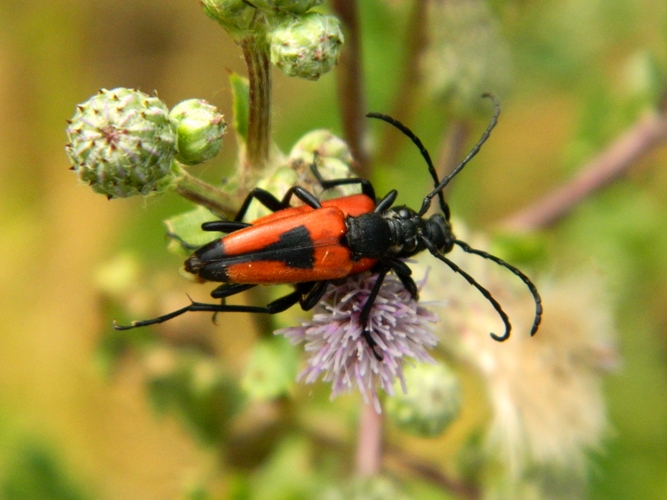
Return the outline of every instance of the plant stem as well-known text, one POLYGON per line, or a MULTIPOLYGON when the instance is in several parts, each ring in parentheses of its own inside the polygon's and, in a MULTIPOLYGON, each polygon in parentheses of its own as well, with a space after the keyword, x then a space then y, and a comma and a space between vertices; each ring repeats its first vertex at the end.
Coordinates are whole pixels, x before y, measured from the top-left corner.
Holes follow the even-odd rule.
POLYGON ((525 232, 547 227, 557 222, 593 193, 601 189, 620 177, 642 157, 667 139, 667 115, 652 113, 643 116, 604 151, 582 168, 581 172, 569 182, 557 188, 528 207, 505 219, 501 224, 502 228, 510 231, 525 232))
POLYGON ((382 456, 382 438, 383 418, 381 414, 377 413, 372 404, 365 404, 362 408, 362 412, 360 420, 358 440, 357 445, 356 468, 358 476, 367 477, 376 475, 380 472, 382 456))
POLYGON ((268 162, 271 149, 270 142, 270 131, 271 79, 269 45, 263 32, 249 36, 240 41, 248 71, 249 87, 249 113, 248 132, 246 144, 246 155, 244 169, 250 169, 256 171, 261 170, 268 162))
MULTIPOLYGON (((423 0, 415 0, 413 4, 407 27, 406 51, 400 76, 401 79, 391 107, 390 116, 406 124, 411 121, 415 110, 416 99, 419 94, 418 88, 421 81, 421 72, 419 67, 421 54, 426 44, 426 10, 428 2, 423 0)), ((379 147, 376 160, 381 164, 391 162, 399 148, 405 142, 392 139, 390 127, 385 127, 378 143, 379 147)))
POLYGON ((366 106, 363 83, 359 24, 357 2, 353 0, 332 0, 332 8, 334 13, 341 21, 345 27, 345 48, 338 62, 337 79, 338 95, 345 140, 349 146, 356 163, 357 174, 363 178, 369 178, 370 174, 369 154, 366 148, 367 125, 365 116, 366 106))
POLYGON ((172 169, 177 172, 174 188, 177 193, 187 199, 197 204, 205 207, 217 216, 233 217, 236 211, 237 202, 233 196, 189 174, 177 161, 172 164, 172 169))

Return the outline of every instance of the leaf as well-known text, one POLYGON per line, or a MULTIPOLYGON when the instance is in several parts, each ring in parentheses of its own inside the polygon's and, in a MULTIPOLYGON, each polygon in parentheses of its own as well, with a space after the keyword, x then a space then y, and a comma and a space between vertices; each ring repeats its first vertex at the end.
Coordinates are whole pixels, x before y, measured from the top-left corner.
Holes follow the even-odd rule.
POLYGON ((175 253, 187 255, 191 254, 194 250, 219 237, 219 233, 203 231, 200 226, 205 222, 207 222, 219 219, 205 208, 198 205, 195 209, 177 215, 163 221, 167 227, 167 234, 170 239, 168 249, 175 253))
POLYGON ((232 87, 233 103, 233 123, 236 130, 241 139, 245 143, 247 139, 249 116, 249 84, 248 79, 236 73, 231 72, 229 78, 232 87))

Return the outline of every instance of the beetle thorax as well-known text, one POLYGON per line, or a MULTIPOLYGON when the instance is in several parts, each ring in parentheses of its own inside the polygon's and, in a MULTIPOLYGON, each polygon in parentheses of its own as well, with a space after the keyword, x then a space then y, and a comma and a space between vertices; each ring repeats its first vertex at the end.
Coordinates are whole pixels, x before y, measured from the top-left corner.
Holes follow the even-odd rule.
POLYGON ((447 253, 452 250, 454 237, 451 231, 451 225, 442 214, 436 214, 427 219, 420 217, 414 210, 404 206, 398 206, 381 213, 370 212, 356 217, 347 217, 346 222, 347 228, 346 243, 352 251, 354 261, 363 258, 375 258, 380 259, 384 257, 407 258, 427 249, 426 239, 441 253, 447 253))
POLYGON ((393 244, 388 252, 396 257, 403 258, 410 257, 428 248, 424 240, 428 240, 440 253, 447 253, 452 250, 454 237, 451 231, 451 225, 442 214, 436 214, 427 219, 420 217, 414 210, 404 206, 399 206, 386 211, 383 216, 388 222, 391 229, 393 244))

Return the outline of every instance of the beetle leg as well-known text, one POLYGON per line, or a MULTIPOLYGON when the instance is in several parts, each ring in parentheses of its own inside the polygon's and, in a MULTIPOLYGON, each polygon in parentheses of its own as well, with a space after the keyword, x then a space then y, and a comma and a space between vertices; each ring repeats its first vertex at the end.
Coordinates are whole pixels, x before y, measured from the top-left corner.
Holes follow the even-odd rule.
POLYGON ((379 350, 379 347, 373 338, 368 327, 368 322, 371 310, 383 283, 384 279, 390 268, 382 264, 377 272, 377 278, 365 304, 362 308, 359 318, 363 328, 362 336, 369 346, 374 356, 378 361, 382 361, 383 358, 379 350))
POLYGON ((400 280, 404 287, 410 294, 414 300, 418 300, 419 294, 418 288, 413 278, 411 277, 412 271, 409 266, 402 261, 397 259, 392 259, 387 261, 388 264, 400 280))
POLYGON ((152 319, 140 321, 134 321, 129 325, 119 325, 114 321, 113 327, 117 330, 124 330, 156 324, 164 322, 191 311, 198 311, 219 313, 230 312, 257 313, 275 314, 286 310, 299 302, 301 295, 299 289, 291 293, 273 301, 266 306, 233 305, 225 304, 213 304, 194 302, 185 307, 167 314, 152 319))
POLYGON ((254 188, 246 197, 241 207, 235 216, 234 221, 242 221, 253 199, 255 199, 271 211, 275 212, 288 207, 285 204, 279 200, 271 193, 261 188, 254 188))
POLYGON ((393 204, 397 197, 398 193, 396 190, 391 190, 387 195, 378 202, 374 211, 377 213, 381 213, 390 208, 393 204))
POLYGON ((347 178, 328 180, 323 179, 319 171, 317 164, 317 152, 314 152, 314 156, 313 161, 310 166, 313 174, 324 190, 331 189, 343 185, 359 184, 361 187, 361 193, 371 198, 374 202, 376 199, 376 194, 371 182, 366 179, 358 178, 347 178))
POLYGON ((307 191, 303 188, 299 186, 294 186, 287 191, 281 202, 286 209, 288 206, 289 208, 292 196, 296 196, 298 198, 307 205, 314 209, 321 208, 321 204, 319 200, 311 193, 307 191))
POLYGON ((303 283, 297 285, 297 289, 301 292, 302 296, 299 302, 301 307, 304 311, 308 311, 314 307, 322 298, 329 284, 329 280, 315 282, 303 283))
MULTIPOLYGON (((222 220, 206 222, 201 225, 202 230, 207 231, 229 233, 251 226, 251 224, 245 222, 235 221, 222 220)), ((200 247, 195 247, 196 249, 200 247)))
MULTIPOLYGON (((226 298, 233 295, 237 294, 254 287, 258 285, 250 284, 245 284, 225 283, 214 289, 211 293, 212 298, 220 298, 222 306, 226 304, 226 298)), ((212 320, 217 326, 217 315, 219 311, 214 313, 212 320)))
POLYGON ((214 289, 211 293, 212 298, 219 298, 223 299, 230 296, 237 294, 254 287, 258 285, 252 284, 243 284, 229 283, 225 283, 214 289))

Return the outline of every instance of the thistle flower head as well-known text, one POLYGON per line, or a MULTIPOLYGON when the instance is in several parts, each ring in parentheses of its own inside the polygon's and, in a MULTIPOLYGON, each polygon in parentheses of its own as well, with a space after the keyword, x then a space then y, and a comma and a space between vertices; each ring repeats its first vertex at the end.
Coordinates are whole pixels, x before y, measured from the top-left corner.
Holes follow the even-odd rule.
POLYGON ((176 126, 170 118, 167 106, 157 98, 132 89, 119 88, 111 90, 102 90, 86 102, 79 105, 67 128, 69 142, 66 148, 73 170, 82 181, 88 183, 94 191, 104 194, 110 198, 149 194, 162 191, 171 185, 173 179, 171 164, 176 152, 176 126))
POLYGON ((273 28, 268 37, 271 47, 271 62, 278 67, 288 76, 305 78, 311 80, 317 80, 322 75, 330 71, 336 64, 340 55, 344 39, 339 22, 335 17, 314 12, 308 12, 302 16, 286 19, 273 28))
POLYGON ((321 377, 323 381, 332 383, 332 398, 342 393, 358 389, 367 404, 371 399, 377 411, 381 411, 377 388, 392 396, 394 379, 400 380, 404 393, 407 389, 403 375, 403 364, 412 360, 434 363, 427 351, 437 343, 431 325, 438 321, 438 316, 413 300, 397 277, 387 275, 369 315, 368 326, 383 360, 378 360, 364 338, 360 315, 376 280, 376 275, 363 274, 350 277, 329 287, 311 320, 302 322, 301 326, 282 329, 275 332, 289 338, 293 344, 304 343, 308 355, 307 366, 299 375, 299 379, 311 384, 321 377))

